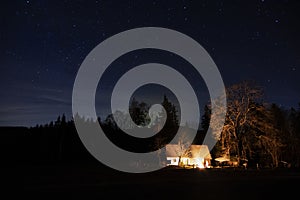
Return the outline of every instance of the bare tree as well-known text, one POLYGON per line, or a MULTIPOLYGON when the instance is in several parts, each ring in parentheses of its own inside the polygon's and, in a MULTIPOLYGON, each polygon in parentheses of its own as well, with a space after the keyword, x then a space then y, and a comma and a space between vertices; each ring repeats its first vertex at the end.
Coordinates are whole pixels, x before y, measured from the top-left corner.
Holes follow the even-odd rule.
MULTIPOLYGON (((281 144, 277 130, 273 123, 273 118, 267 106, 263 103, 263 93, 262 88, 259 87, 253 82, 246 81, 239 84, 234 85, 226 89, 227 107, 227 112, 224 126, 222 132, 215 132, 214 137, 220 141, 222 152, 226 157, 232 155, 236 157, 239 165, 242 160, 247 160, 252 157, 253 153, 259 149, 265 153, 267 153, 271 156, 274 166, 278 166, 279 149, 281 148, 281 144)), ((218 112, 216 112, 211 118, 213 124, 212 129, 216 129, 219 127, 214 127, 214 121, 218 119, 218 112)), ((211 102, 216 105, 218 104, 218 100, 211 102)), ((219 99, 226 97, 224 96, 219 99)))
POLYGON ((178 165, 181 166, 182 164, 182 157, 190 157, 191 151, 190 152, 191 141, 188 133, 186 129, 185 131, 185 126, 183 129, 182 127, 182 132, 178 139, 178 148, 176 150, 176 154, 177 154, 179 158, 178 165))

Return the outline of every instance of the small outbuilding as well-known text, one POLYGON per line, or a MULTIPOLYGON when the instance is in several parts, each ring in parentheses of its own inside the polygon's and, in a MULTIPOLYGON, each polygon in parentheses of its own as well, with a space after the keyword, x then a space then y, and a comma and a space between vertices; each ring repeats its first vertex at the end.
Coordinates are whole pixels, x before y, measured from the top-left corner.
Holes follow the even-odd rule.
POLYGON ((209 168, 211 163, 211 159, 212 159, 210 152, 207 145, 192 145, 187 149, 182 149, 181 145, 173 144, 170 144, 166 145, 166 158, 168 162, 167 166, 168 165, 174 165, 191 166, 195 168, 209 168))

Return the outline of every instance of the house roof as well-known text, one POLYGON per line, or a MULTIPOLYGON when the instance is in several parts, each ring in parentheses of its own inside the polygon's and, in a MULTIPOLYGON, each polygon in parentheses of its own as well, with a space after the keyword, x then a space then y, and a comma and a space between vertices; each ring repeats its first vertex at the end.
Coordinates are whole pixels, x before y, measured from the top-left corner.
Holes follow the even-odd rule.
MULTIPOLYGON (((190 148, 190 150, 192 158, 203 157, 201 158, 211 159, 211 156, 207 145, 191 145, 190 148)), ((180 155, 182 151, 179 145, 175 144, 167 144, 166 147, 166 156, 169 157, 176 157, 180 156, 180 155)))
POLYGON ((181 149, 179 145, 175 144, 167 144, 166 147, 166 156, 169 157, 176 157, 180 156, 181 152, 181 149))
POLYGON ((200 157, 208 159, 212 159, 211 156, 210 152, 207 145, 191 145, 191 153, 193 158, 200 157))

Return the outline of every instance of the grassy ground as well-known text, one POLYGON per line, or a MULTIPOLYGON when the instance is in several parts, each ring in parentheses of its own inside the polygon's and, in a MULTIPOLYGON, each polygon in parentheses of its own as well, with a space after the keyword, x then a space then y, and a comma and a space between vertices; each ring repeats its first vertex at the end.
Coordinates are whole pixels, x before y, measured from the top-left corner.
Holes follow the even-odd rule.
POLYGON ((176 169, 166 168, 159 171, 143 174, 131 174, 119 172, 94 165, 81 166, 79 165, 64 165, 40 166, 30 166, 24 167, 24 193, 30 197, 36 196, 40 198, 51 197, 55 198, 64 196, 69 198, 76 197, 87 199, 93 198, 102 199, 223 199, 253 199, 292 198, 295 194, 297 200, 299 197, 300 172, 296 170, 257 170, 225 169, 212 169, 198 170, 176 169))

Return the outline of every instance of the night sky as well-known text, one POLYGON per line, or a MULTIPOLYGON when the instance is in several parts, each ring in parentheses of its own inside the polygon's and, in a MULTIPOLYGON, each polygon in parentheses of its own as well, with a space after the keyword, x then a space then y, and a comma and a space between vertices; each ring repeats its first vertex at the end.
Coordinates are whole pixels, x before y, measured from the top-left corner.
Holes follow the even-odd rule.
MULTIPOLYGON (((204 47, 216 63, 227 86, 245 80, 256 80, 265 90, 266 101, 275 103, 286 108, 297 107, 300 100, 300 11, 300 3, 296 1, 273 1, 269 0, 251 1, 140 1, 106 1, 64 0, 56 1, 52 0, 24 1, 3 1, 0 10, 1 19, 0 23, 0 65, 1 69, 0 100, 0 126, 13 125, 32 126, 38 123, 47 123, 64 113, 71 118, 72 90, 76 74, 83 60, 92 49, 105 39, 122 31, 134 28, 150 26, 170 28, 181 32, 193 38, 204 47)), ((106 88, 108 92, 121 73, 136 65, 155 60, 183 70, 188 64, 169 53, 157 51, 141 51, 130 53, 113 63, 103 83, 104 87, 99 89, 100 97, 97 92, 97 110, 104 115, 109 112, 103 108, 108 106, 100 99, 104 99, 106 88)), ((202 77, 193 77, 193 72, 185 74, 196 84, 202 77)), ((201 97, 203 82, 196 86, 197 95, 201 97)))

